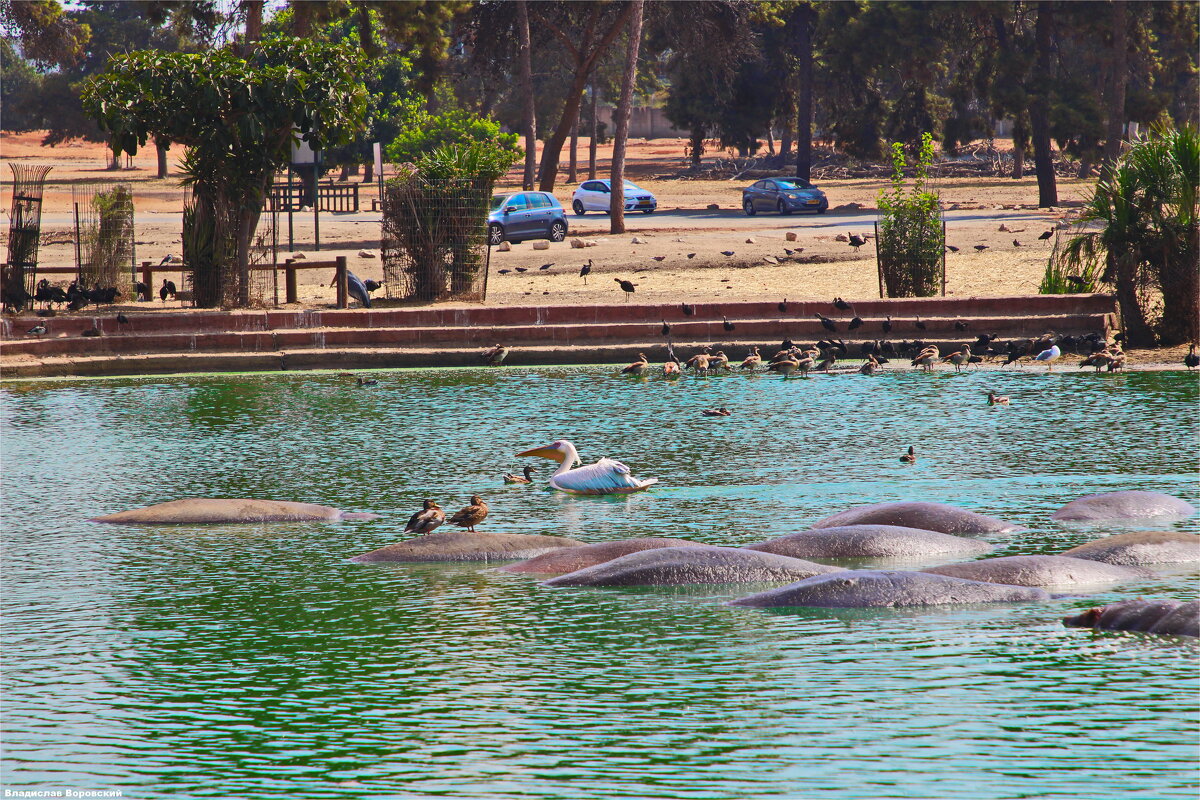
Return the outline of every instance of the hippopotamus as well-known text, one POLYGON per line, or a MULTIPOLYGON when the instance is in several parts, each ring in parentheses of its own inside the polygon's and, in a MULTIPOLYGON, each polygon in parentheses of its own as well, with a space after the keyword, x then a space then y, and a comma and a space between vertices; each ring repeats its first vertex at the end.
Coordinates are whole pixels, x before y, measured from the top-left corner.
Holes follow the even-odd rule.
POLYGON ((1052 514, 1051 518, 1057 521, 1080 523, 1094 523, 1127 520, 1137 521, 1155 517, 1182 518, 1194 515, 1197 509, 1185 500, 1163 493, 1152 491, 1128 490, 1089 495, 1071 501, 1052 514))
POLYGON ((949 534, 977 534, 1002 533, 1023 530, 1021 526, 1002 520, 942 503, 926 502, 886 502, 855 507, 822 519, 810 526, 814 529, 870 524, 899 526, 934 531, 949 534))
POLYGON ((90 521, 103 523, 156 525, 161 524, 209 524, 356 520, 375 519, 377 514, 344 511, 328 506, 296 502, 254 499, 187 498, 95 518, 90 521))
POLYGON ((658 548, 636 552, 544 581, 542 585, 557 587, 581 587, 677 586, 695 584, 722 584, 784 582, 842 570, 838 568, 773 554, 749 551, 738 548, 693 545, 681 547, 658 548))
POLYGON ((624 555, 651 549, 697 545, 697 543, 685 539, 645 537, 591 544, 578 547, 562 548, 544 553, 528 560, 502 567, 501 571, 517 573, 559 575, 603 563, 624 555))
POLYGON ((1122 601, 1104 606, 1090 608, 1078 615, 1064 618, 1064 625, 1070 627, 1086 627, 1105 630, 1128 631, 1177 636, 1200 637, 1200 601, 1150 600, 1137 599, 1122 601))
POLYGON ((1064 551, 1061 555, 1075 558, 1092 560, 1122 566, 1139 566, 1149 564, 1192 563, 1200 562, 1200 535, 1170 531, 1139 531, 1108 536, 1064 551))
POLYGON ((864 525, 830 527, 793 533, 757 544, 744 546, 748 549, 807 559, 874 558, 899 559, 917 559, 940 556, 964 557, 983 554, 994 549, 990 544, 929 530, 889 525, 864 525))
POLYGON ((1134 567, 1124 567, 1076 558, 1048 555, 1027 555, 1006 557, 943 565, 921 570, 924 572, 961 578, 976 581, 1014 586, 1041 587, 1058 587, 1115 583, 1153 575, 1149 571, 1134 567))
POLYGON ((1000 585, 920 572, 876 570, 855 570, 817 576, 732 601, 728 605, 763 608, 792 607, 875 608, 1004 602, 1045 601, 1050 597, 1046 591, 1036 588, 1000 585))
POLYGON ((358 563, 391 562, 482 562, 527 559, 558 548, 573 548, 586 544, 575 539, 529 534, 473 533, 465 531, 436 531, 352 557, 350 561, 358 563))

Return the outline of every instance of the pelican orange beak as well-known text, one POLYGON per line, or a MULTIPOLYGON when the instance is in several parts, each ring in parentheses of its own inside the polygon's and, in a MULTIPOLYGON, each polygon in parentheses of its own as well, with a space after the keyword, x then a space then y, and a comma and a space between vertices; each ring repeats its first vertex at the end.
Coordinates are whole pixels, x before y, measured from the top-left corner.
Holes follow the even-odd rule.
POLYGON ((562 463, 565 459, 565 454, 553 447, 546 446, 533 449, 516 454, 516 457, 540 457, 556 461, 562 463))

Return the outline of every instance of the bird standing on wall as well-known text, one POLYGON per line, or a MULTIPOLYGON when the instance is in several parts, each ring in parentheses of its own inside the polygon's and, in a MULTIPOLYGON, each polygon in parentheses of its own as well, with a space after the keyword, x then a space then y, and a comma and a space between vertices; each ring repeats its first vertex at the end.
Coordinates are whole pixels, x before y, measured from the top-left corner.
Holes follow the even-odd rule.
POLYGON ((823 327, 827 330, 833 332, 837 331, 836 323, 832 320, 820 314, 814 314, 820 321, 823 327))
POLYGON ((728 332, 735 330, 735 324, 729 321, 727 317, 723 315, 723 329, 728 332))

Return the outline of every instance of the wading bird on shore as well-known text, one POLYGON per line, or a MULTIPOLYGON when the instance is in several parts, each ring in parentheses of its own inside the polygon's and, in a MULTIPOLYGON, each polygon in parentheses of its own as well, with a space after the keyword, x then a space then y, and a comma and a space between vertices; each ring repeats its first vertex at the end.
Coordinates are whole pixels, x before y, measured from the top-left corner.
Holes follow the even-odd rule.
POLYGON ((1200 365, 1200 355, 1197 355, 1196 351, 1197 345, 1192 343, 1189 347, 1189 352, 1184 358, 1183 362, 1187 369, 1191 370, 1200 365))
POLYGON ((602 458, 594 464, 572 469, 575 464, 581 463, 577 450, 571 442, 566 440, 557 440, 547 445, 520 453, 518 457, 542 457, 559 462, 559 466, 551 476, 549 482, 552 488, 568 493, 589 495, 624 494, 645 490, 658 482, 657 478, 639 479, 632 476, 630 468, 621 462, 607 458, 602 458))
POLYGON ((632 363, 621 370, 621 374, 627 374, 640 377, 644 375, 649 366, 649 362, 647 358, 644 354, 639 354, 639 360, 632 363))
POLYGON ((589 259, 585 264, 581 266, 579 274, 583 279, 585 286, 587 283, 587 276, 591 273, 593 264, 592 259, 589 259))
POLYGON ((511 349, 498 343, 493 347, 481 353, 481 359, 492 366, 499 366, 505 360, 511 349))
POLYGON ((848 237, 848 244, 857 251, 861 246, 865 245, 869 240, 865 237, 851 233, 848 237))
POLYGON ((615 278, 613 280, 619 284, 622 291, 626 293, 626 300, 628 300, 630 295, 635 292, 637 286, 628 280, 615 278))
POLYGON ((1035 356, 1035 360, 1039 362, 1043 362, 1047 364, 1048 371, 1052 370, 1052 363, 1061 356, 1061 350, 1055 342, 1048 348, 1040 352, 1035 356))

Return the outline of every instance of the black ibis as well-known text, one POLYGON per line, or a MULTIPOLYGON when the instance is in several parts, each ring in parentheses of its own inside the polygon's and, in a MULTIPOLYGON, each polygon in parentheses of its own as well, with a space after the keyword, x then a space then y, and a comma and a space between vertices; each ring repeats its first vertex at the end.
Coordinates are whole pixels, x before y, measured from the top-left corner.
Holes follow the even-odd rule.
POLYGON ((837 328, 835 322, 832 320, 819 314, 814 314, 820 321, 824 328, 832 332, 836 332, 837 328))
POLYGON ((723 316, 723 327, 726 332, 735 330, 735 325, 727 319, 727 317, 723 316))
POLYGON ((592 266, 593 264, 591 258, 585 264, 581 266, 579 274, 581 278, 583 278, 585 285, 587 284, 587 276, 592 270, 592 266))
POLYGON ((882 324, 882 328, 885 333, 890 333, 892 330, 892 324, 890 315, 888 315, 885 320, 882 324))
POLYGON ((626 293, 626 298, 628 301, 628 295, 629 295, 635 292, 635 284, 628 280, 616 278, 613 280, 618 283, 622 291, 626 293))

